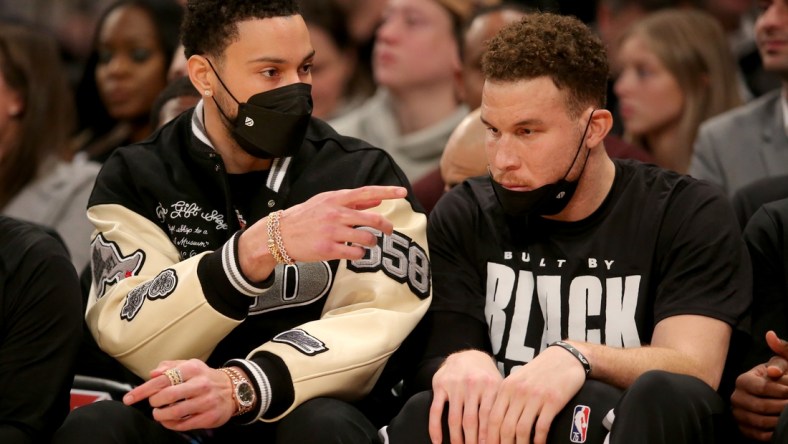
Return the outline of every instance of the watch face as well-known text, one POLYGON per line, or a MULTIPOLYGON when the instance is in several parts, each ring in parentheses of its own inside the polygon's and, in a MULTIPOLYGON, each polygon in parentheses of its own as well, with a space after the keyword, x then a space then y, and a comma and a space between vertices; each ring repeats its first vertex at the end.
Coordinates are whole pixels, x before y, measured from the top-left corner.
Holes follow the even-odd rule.
POLYGON ((237 397, 240 404, 245 407, 252 405, 255 397, 254 390, 250 383, 243 382, 237 385, 236 391, 237 397))

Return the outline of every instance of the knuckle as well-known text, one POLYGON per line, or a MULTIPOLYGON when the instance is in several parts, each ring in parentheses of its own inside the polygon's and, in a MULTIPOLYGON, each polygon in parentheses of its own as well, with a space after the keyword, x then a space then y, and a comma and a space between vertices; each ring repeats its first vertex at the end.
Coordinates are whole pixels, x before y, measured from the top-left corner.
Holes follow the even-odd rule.
POLYGON ((329 256, 334 250, 332 242, 326 240, 322 240, 317 242, 314 246, 315 252, 324 257, 329 256))

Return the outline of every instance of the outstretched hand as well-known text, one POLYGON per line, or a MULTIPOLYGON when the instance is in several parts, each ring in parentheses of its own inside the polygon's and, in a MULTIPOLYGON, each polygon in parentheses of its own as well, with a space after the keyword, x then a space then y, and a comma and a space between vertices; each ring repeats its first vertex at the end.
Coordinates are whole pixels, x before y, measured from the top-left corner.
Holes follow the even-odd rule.
MULTIPOLYGON (((340 259, 356 260, 365 256, 365 247, 375 247, 378 237, 370 229, 391 235, 393 229, 393 223, 378 213, 363 211, 379 205, 385 200, 405 198, 407 194, 406 188, 395 186, 366 186, 356 189, 336 190, 318 194, 306 201, 282 211, 279 222, 281 238, 288 256, 297 261, 306 262, 340 259)), ((267 220, 263 219, 257 222, 246 230, 239 240, 238 252, 241 268, 245 276, 254 281, 261 281, 268 277, 275 264, 268 251, 267 220)))

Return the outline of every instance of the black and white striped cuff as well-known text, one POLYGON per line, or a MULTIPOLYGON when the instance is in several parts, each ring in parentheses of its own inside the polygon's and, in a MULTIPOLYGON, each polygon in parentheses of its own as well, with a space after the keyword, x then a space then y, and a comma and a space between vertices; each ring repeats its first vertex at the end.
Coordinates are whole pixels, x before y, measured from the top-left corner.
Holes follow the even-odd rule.
POLYGON ((239 263, 238 252, 238 242, 243 230, 235 233, 225 244, 222 248, 221 258, 224 271, 231 285, 239 292, 250 297, 255 297, 260 295, 266 291, 268 287, 260 287, 246 278, 243 274, 239 263))
POLYGON ((224 366, 236 366, 241 367, 250 378, 253 385, 257 393, 258 403, 256 411, 249 412, 248 421, 242 424, 250 424, 259 420, 267 411, 270 406, 272 398, 271 386, 267 376, 257 364, 250 360, 234 359, 227 362, 224 366))

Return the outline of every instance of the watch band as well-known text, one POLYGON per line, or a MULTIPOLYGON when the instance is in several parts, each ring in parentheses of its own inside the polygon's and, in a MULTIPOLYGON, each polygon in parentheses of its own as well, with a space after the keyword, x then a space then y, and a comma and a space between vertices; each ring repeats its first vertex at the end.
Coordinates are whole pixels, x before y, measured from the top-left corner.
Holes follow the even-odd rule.
POLYGON ((584 369, 586 378, 590 374, 591 370, 590 362, 588 360, 581 352, 567 342, 561 341, 559 340, 549 345, 548 347, 553 346, 557 346, 562 348, 566 350, 572 354, 582 365, 584 369))
POLYGON ((233 416, 238 416, 248 412, 253 408, 256 402, 256 395, 253 386, 243 374, 236 369, 231 367, 223 367, 218 369, 227 375, 231 380, 233 387, 232 395, 236 405, 237 409, 233 416), (238 393, 240 385, 246 385, 252 393, 252 398, 250 402, 245 402, 239 398, 238 393))

